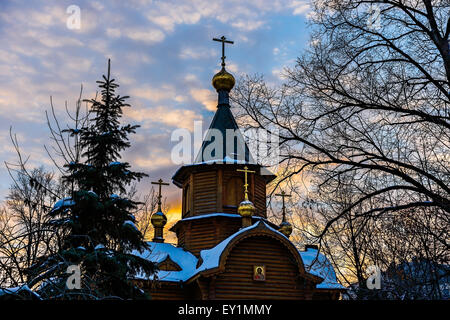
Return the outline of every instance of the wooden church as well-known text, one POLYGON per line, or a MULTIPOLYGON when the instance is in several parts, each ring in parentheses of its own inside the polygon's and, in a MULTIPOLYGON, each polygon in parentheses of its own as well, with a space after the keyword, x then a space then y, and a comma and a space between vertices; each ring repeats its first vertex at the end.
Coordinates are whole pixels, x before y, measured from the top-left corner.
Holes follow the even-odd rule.
MULTIPOLYGON (((288 239, 293 229, 285 218, 283 204, 283 222, 278 226, 266 219, 266 185, 275 178, 253 160, 230 109, 229 94, 235 83, 234 76, 225 70, 224 43, 233 43, 223 38, 213 40, 222 41, 222 69, 212 78, 212 84, 218 93, 218 104, 216 112, 196 160, 190 165, 185 165, 178 169, 172 178, 173 183, 182 189, 182 218, 169 230, 177 235, 178 245, 165 244, 163 230, 167 220, 159 204, 158 211, 152 215, 151 221, 154 227, 154 238, 149 244, 150 250, 138 254, 156 263, 160 270, 151 278, 137 276, 135 280, 141 288, 148 291, 153 299, 306 299, 338 299, 343 288, 336 280, 336 275, 329 261, 312 246, 306 246, 306 250, 300 250, 288 239), (226 141, 230 131, 238 133, 226 141), (217 132, 222 134, 223 140, 218 143, 217 132)), ((158 184, 161 192, 162 179, 158 184)))

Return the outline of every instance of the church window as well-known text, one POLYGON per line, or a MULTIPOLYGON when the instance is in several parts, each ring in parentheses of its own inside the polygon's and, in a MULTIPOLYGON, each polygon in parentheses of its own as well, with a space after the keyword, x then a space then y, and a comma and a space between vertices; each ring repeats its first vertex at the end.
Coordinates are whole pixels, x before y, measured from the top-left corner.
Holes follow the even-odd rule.
POLYGON ((190 209, 190 186, 189 184, 185 186, 184 192, 184 196, 183 194, 184 202, 184 206, 183 211, 186 215, 189 211, 190 209))

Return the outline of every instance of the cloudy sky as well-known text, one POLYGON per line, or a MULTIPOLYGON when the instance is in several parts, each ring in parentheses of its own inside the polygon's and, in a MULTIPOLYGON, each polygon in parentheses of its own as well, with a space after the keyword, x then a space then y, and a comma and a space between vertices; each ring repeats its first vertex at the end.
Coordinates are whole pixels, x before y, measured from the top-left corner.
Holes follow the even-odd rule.
MULTIPOLYGON (((84 88, 83 98, 92 98, 96 91, 96 81, 106 72, 107 58, 112 59, 112 73, 120 85, 119 94, 130 95, 131 109, 126 111, 125 120, 142 126, 132 138, 132 148, 123 154, 123 159, 131 163, 133 169, 146 172, 151 176, 138 186, 143 194, 149 187, 149 182, 161 178, 168 182, 178 166, 171 162, 170 151, 176 143, 170 141, 171 132, 178 128, 193 129, 193 120, 202 120, 208 126, 214 113, 217 97, 210 80, 220 66, 220 44, 212 41, 213 37, 225 36, 236 43, 227 47, 227 68, 238 79, 245 74, 261 73, 272 83, 280 82, 280 72, 284 66, 292 66, 296 58, 310 40, 306 20, 309 8, 306 0, 229 0, 225 1, 207 0, 183 0, 51 1, 1 0, 0 5, 0 159, 0 201, 4 200, 11 181, 4 166, 3 161, 15 162, 16 158, 9 136, 10 125, 17 136, 23 153, 30 156, 29 167, 44 165, 52 167, 43 145, 49 145, 49 131, 46 124, 45 110, 49 110, 51 95, 60 120, 66 124, 64 101, 73 109, 82 83, 84 88), (75 28, 73 4, 80 9, 80 29, 75 28)), ((166 190, 172 213, 178 212, 181 199, 180 190, 172 186, 166 190)))

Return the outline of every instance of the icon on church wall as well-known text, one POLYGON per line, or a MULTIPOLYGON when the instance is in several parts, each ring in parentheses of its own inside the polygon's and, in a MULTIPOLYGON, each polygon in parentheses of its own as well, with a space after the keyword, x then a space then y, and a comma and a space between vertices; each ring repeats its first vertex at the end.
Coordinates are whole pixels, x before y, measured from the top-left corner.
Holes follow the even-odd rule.
POLYGON ((266 267, 263 265, 256 265, 258 266, 254 266, 253 271, 253 280, 258 281, 265 281, 266 279, 266 267))

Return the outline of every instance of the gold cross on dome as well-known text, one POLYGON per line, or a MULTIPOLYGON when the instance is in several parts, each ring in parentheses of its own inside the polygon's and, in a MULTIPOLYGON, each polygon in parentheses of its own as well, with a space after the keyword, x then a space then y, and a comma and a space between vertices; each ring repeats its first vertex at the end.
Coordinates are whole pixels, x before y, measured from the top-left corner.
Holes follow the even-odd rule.
POLYGON ((282 198, 282 213, 283 217, 282 221, 285 222, 285 198, 287 197, 291 197, 291 195, 290 194, 286 194, 285 191, 282 190, 280 194, 274 194, 277 196, 281 196, 282 198))
POLYGON ((249 170, 247 166, 245 166, 244 169, 237 169, 237 171, 242 172, 244 172, 245 182, 244 186, 245 200, 248 200, 248 173, 256 173, 256 171, 249 170))
POLYGON ((221 62, 222 67, 225 67, 225 57, 226 59, 225 52, 225 43, 234 44, 234 41, 226 40, 226 38, 227 37, 223 36, 219 39, 217 38, 213 38, 213 41, 217 41, 222 43, 222 58, 221 56, 222 64, 221 62))
POLYGON ((150 182, 152 183, 150 184, 159 185, 158 202, 158 212, 161 212, 161 208, 162 200, 161 202, 162 196, 162 185, 164 185, 168 186, 169 184, 170 183, 166 183, 161 179, 160 179, 156 182, 150 182))

